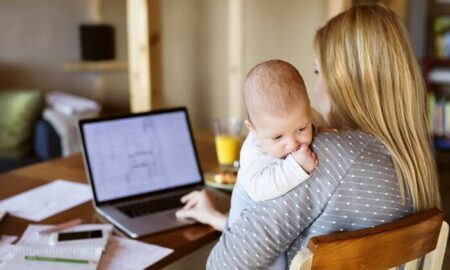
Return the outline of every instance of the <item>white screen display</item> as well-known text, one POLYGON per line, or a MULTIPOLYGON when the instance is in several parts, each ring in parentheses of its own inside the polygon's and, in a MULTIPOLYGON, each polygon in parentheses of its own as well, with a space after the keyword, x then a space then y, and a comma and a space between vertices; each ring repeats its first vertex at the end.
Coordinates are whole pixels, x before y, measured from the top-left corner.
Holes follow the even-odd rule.
POLYGON ((92 180, 95 187, 97 198, 100 202, 146 193, 199 182, 201 177, 188 125, 187 116, 184 111, 173 111, 160 114, 148 115, 89 123, 85 123, 83 127, 86 153, 88 157, 92 180))

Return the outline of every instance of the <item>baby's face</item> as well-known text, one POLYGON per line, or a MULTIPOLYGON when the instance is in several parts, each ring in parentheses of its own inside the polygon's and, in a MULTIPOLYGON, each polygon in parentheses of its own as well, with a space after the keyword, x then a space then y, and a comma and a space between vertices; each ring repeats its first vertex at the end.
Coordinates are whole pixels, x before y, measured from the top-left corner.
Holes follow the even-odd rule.
POLYGON ((303 105, 283 116, 276 116, 268 113, 264 114, 259 114, 254 121, 251 130, 253 132, 260 143, 263 151, 269 155, 276 158, 283 158, 300 148, 300 146, 304 144, 309 146, 313 138, 312 121, 310 106, 305 106, 303 105))

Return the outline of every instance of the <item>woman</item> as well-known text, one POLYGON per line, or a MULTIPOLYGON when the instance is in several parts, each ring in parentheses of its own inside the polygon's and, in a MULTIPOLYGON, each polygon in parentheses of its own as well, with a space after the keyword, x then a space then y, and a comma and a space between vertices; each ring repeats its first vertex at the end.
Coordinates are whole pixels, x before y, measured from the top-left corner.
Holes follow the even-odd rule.
POLYGON ((427 122, 425 96, 425 88, 421 72, 409 42, 407 32, 398 16, 388 9, 379 5, 364 5, 354 7, 332 19, 317 32, 315 39, 316 54, 319 56, 316 64, 319 68, 319 74, 316 84, 316 92, 319 99, 330 101, 333 106, 322 103, 321 111, 330 116, 328 121, 331 126, 339 126, 345 129, 357 129, 376 136, 388 149, 393 159, 402 193, 410 192, 414 207, 418 211, 440 205, 436 167, 431 148, 431 140, 427 122))
MULTIPOLYGON (((379 5, 358 5, 333 18, 317 32, 314 43, 317 58, 316 65, 318 76, 315 89, 320 103, 320 109, 331 125, 343 131, 336 133, 321 133, 314 138, 313 147, 319 159, 319 165, 306 183, 295 188, 283 197, 267 202, 255 203, 244 196, 238 182, 233 193, 231 215, 235 205, 245 205, 246 210, 229 222, 219 242, 214 248, 208 260, 208 268, 216 269, 231 268, 268 268, 279 256, 278 262, 285 260, 281 255, 287 252, 288 263, 299 250, 305 248, 308 239, 314 236, 370 227, 394 220, 417 211, 440 206, 436 166, 433 158, 425 110, 425 94, 423 80, 407 37, 407 33, 398 17, 391 10, 379 5)), ((279 262, 275 268, 283 268, 287 265, 279 262)))

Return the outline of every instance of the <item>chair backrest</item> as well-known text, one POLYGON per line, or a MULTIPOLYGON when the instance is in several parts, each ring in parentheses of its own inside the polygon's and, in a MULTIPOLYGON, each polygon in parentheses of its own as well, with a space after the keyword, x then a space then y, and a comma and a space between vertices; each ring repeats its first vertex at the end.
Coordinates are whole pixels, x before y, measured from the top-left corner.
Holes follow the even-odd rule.
POLYGON ((299 252, 291 264, 290 270, 325 269, 337 270, 342 269, 348 270, 355 269, 388 269, 399 265, 406 264, 405 269, 415 269, 419 258, 425 255, 424 269, 441 269, 444 254, 448 236, 448 224, 443 221, 443 213, 438 209, 434 208, 403 219, 371 228, 361 230, 314 237, 309 240, 308 249, 299 252))

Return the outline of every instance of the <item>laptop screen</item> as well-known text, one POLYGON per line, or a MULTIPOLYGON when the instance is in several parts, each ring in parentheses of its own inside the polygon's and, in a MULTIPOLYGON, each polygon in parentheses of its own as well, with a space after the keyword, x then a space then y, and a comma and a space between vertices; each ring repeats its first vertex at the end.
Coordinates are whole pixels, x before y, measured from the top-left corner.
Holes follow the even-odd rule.
POLYGON ((185 109, 163 111, 128 116, 123 118, 89 121, 80 123, 86 160, 97 202, 102 202, 193 184, 200 183, 202 179, 201 171, 198 161, 189 125, 187 113, 185 109))

